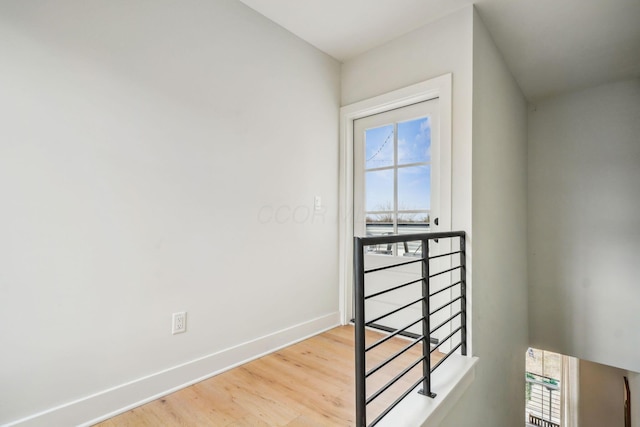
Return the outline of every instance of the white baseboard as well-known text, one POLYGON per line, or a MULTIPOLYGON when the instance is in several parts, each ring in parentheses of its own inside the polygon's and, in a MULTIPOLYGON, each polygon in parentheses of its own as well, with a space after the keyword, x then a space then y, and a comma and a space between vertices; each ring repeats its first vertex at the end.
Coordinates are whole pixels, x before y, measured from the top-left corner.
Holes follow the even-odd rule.
POLYGON ((141 378, 47 410, 7 424, 6 427, 13 426, 27 427, 32 426, 89 426, 186 387, 245 363, 340 325, 340 314, 335 312, 273 333, 241 344, 141 378))

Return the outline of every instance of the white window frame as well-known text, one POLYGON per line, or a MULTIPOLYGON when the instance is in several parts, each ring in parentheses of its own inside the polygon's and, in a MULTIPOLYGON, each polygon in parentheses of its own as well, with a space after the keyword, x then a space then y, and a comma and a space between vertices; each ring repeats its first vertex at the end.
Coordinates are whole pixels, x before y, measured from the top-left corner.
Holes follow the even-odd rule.
POLYGON ((349 299, 347 293, 351 288, 353 277, 353 246, 354 226, 353 222, 354 146, 353 124, 357 119, 439 97, 440 135, 440 152, 441 174, 440 178, 441 202, 439 220, 441 230, 451 230, 451 173, 452 75, 446 74, 441 76, 375 97, 342 107, 340 111, 340 124, 339 227, 339 306, 342 325, 349 324, 348 313, 349 299))

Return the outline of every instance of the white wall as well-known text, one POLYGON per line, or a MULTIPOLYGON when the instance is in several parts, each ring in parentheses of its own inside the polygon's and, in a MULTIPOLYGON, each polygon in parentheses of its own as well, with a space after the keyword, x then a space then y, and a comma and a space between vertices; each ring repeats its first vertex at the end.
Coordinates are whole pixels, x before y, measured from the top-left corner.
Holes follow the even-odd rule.
MULTIPOLYGON (((155 0, 94 2, 75 0, 26 2, 11 0, 0 3, 0 200, 0 343, 0 425, 83 397, 317 318, 325 319, 324 325, 337 322, 337 231, 339 63, 237 2, 232 0, 182 1, 155 0), (171 312, 188 310, 188 333, 174 336, 170 335, 171 312), (325 211, 312 216, 313 195, 322 195, 325 211)), ((196 369, 187 376, 177 376, 131 397, 166 389, 208 372, 196 369)), ((271 348, 268 338, 261 342, 259 352, 271 348)), ((84 420, 72 417, 57 425, 78 423, 84 420)), ((116 409, 120 403, 108 401, 104 408, 116 409)), ((90 408, 83 418, 100 415, 90 408)))
MULTIPOLYGON (((470 290, 472 283, 471 270, 472 264, 471 225, 471 70, 472 7, 467 7, 345 62, 342 66, 342 104, 347 105, 447 74, 452 73, 451 114, 452 125, 451 134, 451 215, 450 222, 452 230, 464 230, 469 232, 467 247, 467 261, 468 267, 467 282, 470 290)), ((447 223, 440 214, 442 223, 447 223)), ((350 221, 350 217, 340 219, 350 221)), ((444 333, 447 327, 438 332, 444 333)))
POLYGON ((583 360, 579 361, 579 390, 578 423, 580 427, 624 426, 624 381, 625 371, 608 366, 583 360))
POLYGON ((526 214, 526 101, 478 14, 474 11, 473 30, 473 190, 472 196, 473 234, 473 353, 481 358, 476 369, 476 378, 469 390, 441 425, 454 427, 475 425, 482 426, 514 426, 522 424, 524 415, 524 388, 525 354, 528 344, 527 305, 526 214))
POLYGON ((526 264, 526 103, 483 25, 475 14, 472 7, 468 7, 344 63, 342 69, 342 103, 348 104, 393 90, 449 72, 453 73, 452 186, 452 228, 468 231, 471 252, 469 280, 473 299, 473 327, 472 342, 473 354, 480 357, 476 379, 469 390, 441 425, 445 426, 480 425, 513 425, 522 421, 524 412, 524 353, 527 345, 526 264))
POLYGON ((529 113, 529 304, 531 345, 592 361, 638 372, 640 368, 640 315, 638 304, 640 297, 637 268, 640 263, 640 146, 640 79, 608 84, 548 100, 535 105, 529 113))
POLYGON ((382 94, 449 73, 453 73, 452 115, 453 119, 452 142, 452 228, 458 230, 470 230, 471 220, 471 77, 471 35, 472 8, 468 7, 345 62, 342 66, 342 104, 346 105, 382 94))

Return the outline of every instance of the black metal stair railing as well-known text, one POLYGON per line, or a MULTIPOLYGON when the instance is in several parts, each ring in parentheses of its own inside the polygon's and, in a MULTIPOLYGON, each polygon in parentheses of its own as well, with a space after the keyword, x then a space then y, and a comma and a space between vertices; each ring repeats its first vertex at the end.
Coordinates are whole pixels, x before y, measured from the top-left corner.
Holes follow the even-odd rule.
POLYGON ((356 423, 358 427, 374 426, 416 388, 422 384, 422 388, 419 393, 432 398, 436 396, 431 385, 432 373, 448 358, 457 351, 462 355, 467 355, 466 265, 465 236, 464 231, 375 236, 354 238, 355 335, 356 399, 356 423), (420 258, 375 268, 365 269, 365 251, 367 246, 412 242, 421 242, 422 253, 420 258), (365 278, 373 273, 418 263, 421 264, 421 277, 406 283, 391 285, 382 290, 367 294, 365 278), (408 300, 397 308, 367 320, 366 306, 367 301, 385 294, 391 293, 417 285, 421 286, 421 298, 408 300), (375 327, 380 320, 419 304, 421 305, 421 316, 401 328, 385 328, 389 334, 370 345, 366 345, 365 332, 366 327, 375 327), (420 365, 422 369, 420 379, 401 392, 395 400, 379 412, 371 422, 367 425, 367 406, 395 384, 409 372, 420 365), (369 394, 367 388, 367 379, 418 344, 421 348, 421 357, 405 366, 386 384, 369 394), (407 336, 413 336, 407 345, 367 371, 367 353, 394 338, 408 339, 407 336), (429 256, 429 240, 451 239, 453 248, 456 239, 459 243, 458 250, 452 249, 447 253, 429 256), (431 271, 431 260, 448 257, 452 266, 458 260, 457 265, 435 272, 431 271), (432 310, 430 299, 437 295, 445 295, 445 291, 455 289, 459 292, 451 292, 447 302, 432 310), (432 316, 448 308, 452 311, 458 310, 433 328, 431 324, 432 316), (435 365, 431 367, 431 355, 441 347, 448 341, 450 349, 435 365), (456 276, 448 275, 453 283, 439 284, 438 289, 431 289, 434 277, 456 272, 456 276), (439 340, 433 338, 434 333, 448 324, 452 332, 439 340), (408 334, 407 330, 421 324, 421 334, 408 334), (459 342, 453 343, 454 338, 459 338, 459 342))

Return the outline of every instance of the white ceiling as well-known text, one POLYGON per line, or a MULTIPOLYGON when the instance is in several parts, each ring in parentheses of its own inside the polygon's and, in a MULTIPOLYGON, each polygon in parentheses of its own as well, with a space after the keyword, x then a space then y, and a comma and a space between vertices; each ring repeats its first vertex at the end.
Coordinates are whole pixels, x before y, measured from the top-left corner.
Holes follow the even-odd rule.
POLYGON ((239 0, 247 5, 338 60, 345 61, 370 49, 435 20, 464 6, 474 3, 525 95, 530 101, 610 81, 640 76, 640 0, 347 0, 239 0))

